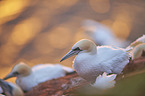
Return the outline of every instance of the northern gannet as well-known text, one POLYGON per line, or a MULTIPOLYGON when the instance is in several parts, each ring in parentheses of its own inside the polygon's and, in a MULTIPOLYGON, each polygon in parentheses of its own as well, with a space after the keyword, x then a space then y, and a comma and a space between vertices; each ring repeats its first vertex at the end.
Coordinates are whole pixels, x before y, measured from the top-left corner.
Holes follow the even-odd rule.
POLYGON ((96 79, 95 83, 90 85, 92 85, 92 86, 98 89, 105 90, 106 89, 113 88, 115 85, 116 81, 114 79, 116 78, 117 74, 106 75, 108 74, 105 72, 101 75, 99 75, 96 79))
POLYGON ((77 55, 74 61, 74 62, 73 66, 76 71, 80 77, 81 77, 87 80, 88 81, 95 82, 95 81, 97 77, 98 76, 104 72, 109 73, 111 73, 120 74, 125 66, 129 63, 130 56, 126 50, 121 48, 108 46, 96 46, 95 43, 90 40, 86 39, 83 39, 74 44, 72 48, 61 60, 62 61, 74 55, 77 55))
POLYGON ((92 20, 87 20, 83 21, 82 25, 85 33, 89 36, 89 38, 93 40, 96 44, 103 45, 108 45, 120 47, 125 47, 130 44, 129 43, 128 41, 124 41, 116 37, 115 34, 113 34, 112 30, 108 27, 96 21, 92 20))
POLYGON ((1 79, 0 80, 0 85, 2 88, 2 89, 6 96, 24 96, 24 94, 20 87, 17 85, 10 82, 7 82, 1 79))
POLYGON ((32 89, 32 87, 33 87, 39 84, 40 83, 45 82, 45 81, 54 79, 65 76, 67 72, 71 72, 73 71, 72 69, 67 67, 63 67, 62 65, 58 64, 39 64, 31 68, 26 64, 24 63, 18 63, 20 64, 16 64, 13 68, 11 72, 4 78, 5 80, 12 77, 17 77, 16 82, 16 84, 20 86, 24 91, 28 91, 32 89))

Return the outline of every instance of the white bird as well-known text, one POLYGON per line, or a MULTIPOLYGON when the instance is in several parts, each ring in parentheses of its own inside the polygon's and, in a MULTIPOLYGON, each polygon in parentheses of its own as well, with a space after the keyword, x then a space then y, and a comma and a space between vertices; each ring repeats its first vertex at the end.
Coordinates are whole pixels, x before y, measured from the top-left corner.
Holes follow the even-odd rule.
POLYGON ((16 64, 13 68, 11 72, 4 78, 5 80, 12 77, 17 77, 16 82, 16 84, 20 86, 24 91, 28 91, 32 89, 32 87, 33 87, 39 84, 40 83, 45 82, 45 81, 54 79, 65 76, 67 72, 73 72, 73 70, 72 69, 67 67, 63 67, 62 65, 58 64, 40 64, 33 67, 32 66, 32 70, 27 64, 22 63, 18 63, 20 64, 16 64))
POLYGON ((113 88, 115 85, 116 81, 114 79, 116 78, 117 74, 106 75, 108 74, 105 72, 101 75, 99 75, 96 79, 95 83, 90 85, 92 85, 92 86, 98 89, 105 90, 106 89, 113 88))
POLYGON ((7 95, 5 96, 24 96, 24 94, 20 87, 17 85, 10 82, 7 82, 1 79, 0 80, 0 87, 1 85, 3 92, 6 94, 4 95, 3 96, 7 95))
POLYGON ((120 74, 125 66, 129 63, 130 56, 129 55, 127 51, 126 53, 126 50, 121 48, 108 46, 98 46, 96 47, 95 43, 87 39, 84 39, 79 41, 75 44, 74 44, 70 52, 69 52, 60 60, 62 61, 74 55, 77 55, 74 61, 74 62, 73 66, 76 71, 80 77, 81 77, 87 80, 88 81, 94 82, 97 79, 95 78, 104 72, 109 73, 111 73, 120 74))
POLYGON ((96 44, 103 45, 108 45, 120 47, 126 47, 129 43, 129 41, 124 41, 116 37, 115 34, 113 34, 112 30, 108 27, 96 21, 90 20, 87 20, 83 21, 82 25, 84 30, 86 31, 84 31, 89 37, 89 38, 93 40, 96 44))

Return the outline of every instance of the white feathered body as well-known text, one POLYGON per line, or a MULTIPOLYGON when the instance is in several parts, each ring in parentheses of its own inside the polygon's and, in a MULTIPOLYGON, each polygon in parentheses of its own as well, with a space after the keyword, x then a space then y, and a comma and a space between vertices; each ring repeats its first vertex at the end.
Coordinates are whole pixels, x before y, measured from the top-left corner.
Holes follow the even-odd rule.
POLYGON ((115 79, 117 75, 115 74, 107 75, 107 74, 105 71, 103 74, 98 76, 96 79, 95 83, 91 85, 93 86, 93 87, 104 90, 105 89, 111 88, 114 87, 116 82, 115 79))
POLYGON ((98 76, 104 72, 109 73, 113 73, 120 74, 125 66, 129 63, 129 54, 123 49, 116 47, 102 46, 98 46, 97 49, 97 53, 95 54, 89 54, 88 52, 84 53, 86 52, 80 52, 76 57, 74 61, 74 62, 73 66, 76 71, 78 74, 79 75, 83 78, 89 81, 95 81, 97 76, 98 76))
POLYGON ((31 90, 31 88, 39 84, 40 83, 45 82, 45 81, 54 79, 65 76, 66 72, 61 65, 57 64, 56 65, 52 64, 54 65, 50 64, 41 64, 37 65, 33 67, 32 68, 32 72, 29 76, 23 77, 18 77, 16 81, 17 84, 25 91, 31 90))
POLYGON ((90 20, 85 20, 83 23, 84 29, 88 32, 90 33, 87 33, 90 38, 97 44, 102 45, 107 45, 121 47, 126 47, 129 43, 129 41, 124 41, 121 39, 117 38, 111 29, 103 24, 100 23, 96 21, 90 20))

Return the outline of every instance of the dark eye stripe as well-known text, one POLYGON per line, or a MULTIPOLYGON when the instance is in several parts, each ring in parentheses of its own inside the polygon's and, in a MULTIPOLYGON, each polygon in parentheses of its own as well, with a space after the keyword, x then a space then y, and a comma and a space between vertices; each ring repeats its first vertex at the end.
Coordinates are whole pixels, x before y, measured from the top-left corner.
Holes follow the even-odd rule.
POLYGON ((72 50, 74 51, 78 50, 83 51, 79 49, 81 48, 78 47, 72 50))
POLYGON ((17 72, 12 73, 15 75, 19 75, 19 73, 17 72))

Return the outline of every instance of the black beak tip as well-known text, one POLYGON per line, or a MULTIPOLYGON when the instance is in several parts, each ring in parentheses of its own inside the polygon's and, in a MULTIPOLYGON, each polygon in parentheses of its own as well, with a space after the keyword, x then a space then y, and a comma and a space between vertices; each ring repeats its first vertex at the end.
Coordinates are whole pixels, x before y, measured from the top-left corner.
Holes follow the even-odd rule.
POLYGON ((62 62, 64 60, 62 59, 59 61, 62 62))
POLYGON ((6 80, 8 78, 3 78, 3 80, 6 80))
POLYGON ((6 80, 10 78, 10 77, 7 76, 2 79, 5 80, 6 80))

